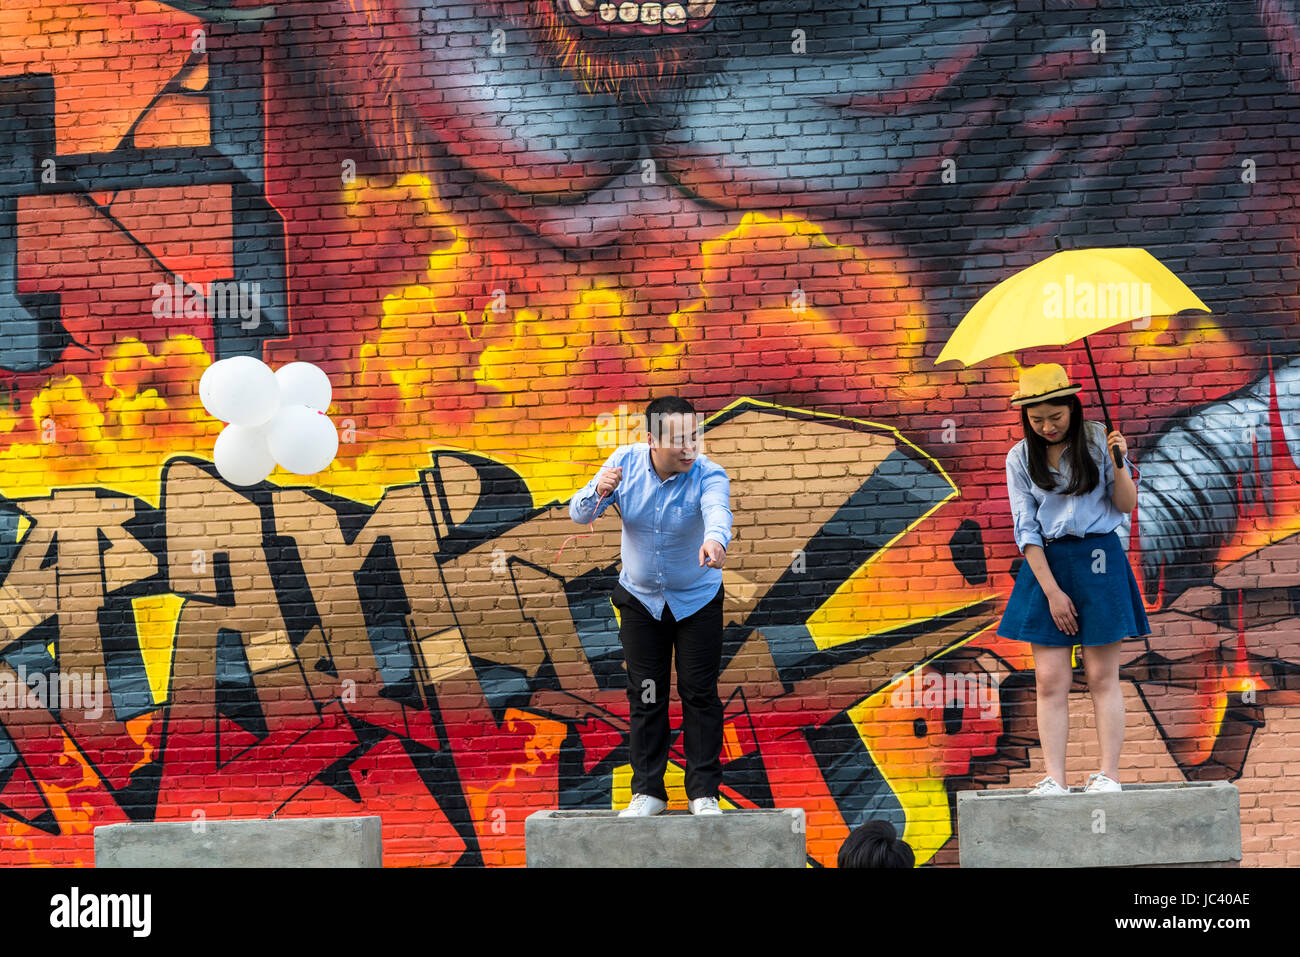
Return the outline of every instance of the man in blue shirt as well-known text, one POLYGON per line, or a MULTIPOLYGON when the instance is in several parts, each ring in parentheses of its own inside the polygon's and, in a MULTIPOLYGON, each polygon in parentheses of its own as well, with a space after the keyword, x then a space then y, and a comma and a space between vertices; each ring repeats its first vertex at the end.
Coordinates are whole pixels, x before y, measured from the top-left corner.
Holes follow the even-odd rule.
POLYGON ((570 503, 570 516, 581 525, 592 521, 614 503, 622 521, 622 567, 612 600, 620 615, 620 636, 626 663, 630 717, 631 802, 620 816, 646 816, 661 813, 668 799, 663 782, 670 742, 669 713, 670 668, 674 649, 683 715, 684 750, 687 762, 685 787, 693 814, 717 814, 724 711, 716 689, 721 662, 723 590, 721 573, 733 527, 726 470, 700 452, 697 415, 689 402, 676 396, 653 399, 646 411, 649 442, 620 446, 570 503))

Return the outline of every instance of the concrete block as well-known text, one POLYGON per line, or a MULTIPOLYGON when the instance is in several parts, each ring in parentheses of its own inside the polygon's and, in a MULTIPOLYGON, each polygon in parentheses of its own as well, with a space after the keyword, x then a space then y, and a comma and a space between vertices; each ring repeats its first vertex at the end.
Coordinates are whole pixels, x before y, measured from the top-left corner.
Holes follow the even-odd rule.
POLYGON ((204 822, 202 833, 196 833, 191 822, 129 823, 100 826, 94 829, 96 868, 135 867, 382 867, 381 817, 366 817, 261 819, 257 820, 211 820, 204 822))
POLYGON ((527 867, 594 867, 669 868, 678 867, 739 868, 806 867, 805 815, 801 808, 768 810, 726 810, 720 815, 695 816, 686 811, 672 811, 649 817, 620 818, 616 810, 546 810, 532 813, 525 822, 527 867))
POLYGON ((1037 867, 1238 866, 1241 859, 1241 833, 1238 788, 1226 781, 1131 784, 1118 793, 1084 793, 1082 788, 1072 788, 1068 795, 1030 797, 1027 789, 1001 789, 957 793, 959 856, 961 867, 1037 867))

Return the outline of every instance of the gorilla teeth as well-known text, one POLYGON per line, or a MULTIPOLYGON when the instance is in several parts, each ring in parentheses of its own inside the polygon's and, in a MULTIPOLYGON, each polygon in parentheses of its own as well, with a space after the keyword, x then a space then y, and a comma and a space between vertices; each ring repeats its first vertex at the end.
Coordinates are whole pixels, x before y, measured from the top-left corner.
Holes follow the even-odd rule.
POLYGON ((562 5, 566 3, 570 12, 576 17, 586 20, 594 15, 605 24, 619 22, 630 24, 679 26, 686 23, 688 18, 699 19, 709 16, 716 6, 716 0, 691 0, 687 3, 679 2, 662 3, 658 0, 646 0, 642 3, 635 0, 559 0, 562 5))

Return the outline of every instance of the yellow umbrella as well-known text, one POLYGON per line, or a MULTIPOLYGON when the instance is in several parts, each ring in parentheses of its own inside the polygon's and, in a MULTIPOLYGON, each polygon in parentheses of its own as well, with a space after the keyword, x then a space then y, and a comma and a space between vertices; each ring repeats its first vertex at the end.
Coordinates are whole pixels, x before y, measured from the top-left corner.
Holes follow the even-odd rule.
MULTIPOLYGON (((1187 309, 1211 311, 1181 280, 1143 248, 1098 248, 1062 251, 1007 278, 982 297, 964 317, 935 362, 957 361, 970 366, 993 356, 1048 345, 1065 345, 1083 339, 1109 435, 1111 422, 1086 336, 1113 326, 1155 316, 1170 316, 1187 309)), ((1115 452, 1116 466, 1123 465, 1120 456, 1115 452)))

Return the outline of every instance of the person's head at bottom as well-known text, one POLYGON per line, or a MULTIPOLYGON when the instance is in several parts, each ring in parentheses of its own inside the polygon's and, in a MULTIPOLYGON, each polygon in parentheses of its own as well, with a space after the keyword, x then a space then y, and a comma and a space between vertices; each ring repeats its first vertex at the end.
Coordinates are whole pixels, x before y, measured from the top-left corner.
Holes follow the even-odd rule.
POLYGON ((837 868, 912 868, 916 865, 913 849, 898 836, 894 826, 887 820, 878 819, 869 821, 853 830, 842 844, 838 854, 837 868))

